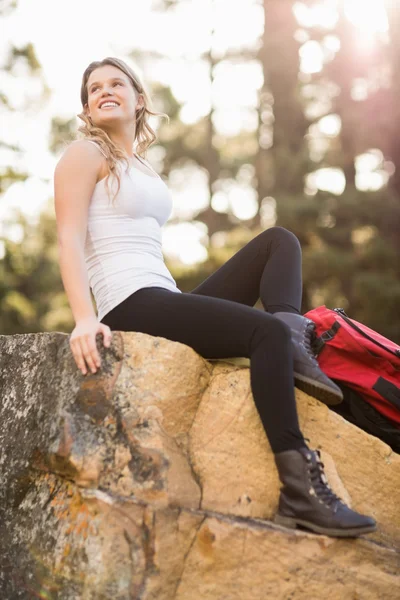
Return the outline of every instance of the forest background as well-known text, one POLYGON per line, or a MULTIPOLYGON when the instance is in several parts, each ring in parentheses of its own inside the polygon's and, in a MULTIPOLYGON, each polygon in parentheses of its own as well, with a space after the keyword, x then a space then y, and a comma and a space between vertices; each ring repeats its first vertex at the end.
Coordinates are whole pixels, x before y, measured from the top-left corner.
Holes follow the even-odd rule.
MULTIPOLYGON (((163 229, 163 245, 166 263, 182 291, 190 291, 258 233, 277 224, 297 234, 303 250, 303 312, 319 305, 344 308, 347 314, 400 344, 400 7, 399 0, 183 0, 125 1, 126 13, 119 11, 130 41, 120 44, 118 27, 107 29, 113 55, 126 60, 138 71, 150 93, 155 110, 169 114, 170 122, 157 117, 150 121, 158 137, 146 156, 170 188, 174 202, 173 214, 163 229), (140 20, 139 7, 144 5, 148 13, 140 20)), ((51 108, 54 91, 49 85, 33 38, 17 42, 11 35, 2 49, 0 81, 0 334, 52 331, 72 332, 74 322, 60 276, 52 183, 53 170, 66 144, 77 135, 80 78, 88 63, 106 56, 78 57, 74 105, 61 115, 51 108), (40 118, 47 119, 33 164, 28 151, 29 124, 40 118), (43 199, 36 212, 32 210, 35 191, 43 199)), ((56 28, 62 28, 64 11, 74 10, 73 3, 53 2, 59 13, 38 14, 31 26, 35 33, 40 20, 54 30, 54 60, 58 70, 68 75, 68 49, 57 46, 56 28)), ((90 46, 101 18, 107 20, 107 11, 91 0, 82 3, 94 20, 76 33, 90 46)), ((0 0, 0 22, 4 32, 20 8, 20 0, 0 0)), ((115 0, 109 9, 118 11, 123 2, 115 0)), ((71 44, 78 40, 71 31, 71 44)))

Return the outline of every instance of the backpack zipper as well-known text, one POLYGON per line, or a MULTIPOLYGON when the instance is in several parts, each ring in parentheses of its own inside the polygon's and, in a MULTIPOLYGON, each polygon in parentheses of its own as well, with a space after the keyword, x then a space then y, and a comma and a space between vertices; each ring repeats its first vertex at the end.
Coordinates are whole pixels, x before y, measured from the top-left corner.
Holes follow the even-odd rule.
POLYGON ((376 345, 397 357, 400 358, 400 350, 392 350, 388 348, 379 342, 375 340, 362 330, 355 324, 351 320, 345 312, 343 308, 334 308, 333 311, 340 315, 347 323, 359 333, 372 342, 376 345))

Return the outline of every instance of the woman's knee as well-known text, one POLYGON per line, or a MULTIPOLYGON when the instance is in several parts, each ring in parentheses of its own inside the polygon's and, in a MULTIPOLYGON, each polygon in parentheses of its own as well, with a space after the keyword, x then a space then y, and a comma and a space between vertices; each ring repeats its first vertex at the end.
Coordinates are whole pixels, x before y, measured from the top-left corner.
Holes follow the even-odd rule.
POLYGON ((301 246, 299 241, 297 237, 294 233, 283 227, 279 226, 274 226, 263 231, 260 235, 265 237, 268 243, 272 240, 289 244, 294 247, 301 252, 301 246))
POLYGON ((287 324, 273 316, 266 313, 262 313, 265 318, 260 321, 255 330, 252 340, 252 344, 255 348, 260 343, 264 343, 266 342, 272 344, 277 350, 280 348, 291 344, 291 329, 287 324))

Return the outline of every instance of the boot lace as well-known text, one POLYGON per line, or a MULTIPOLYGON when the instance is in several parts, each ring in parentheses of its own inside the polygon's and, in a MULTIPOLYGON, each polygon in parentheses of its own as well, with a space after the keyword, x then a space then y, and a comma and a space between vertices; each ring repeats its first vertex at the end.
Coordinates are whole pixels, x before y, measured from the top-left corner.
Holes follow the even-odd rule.
POLYGON ((309 460, 309 469, 311 482, 316 495, 323 502, 328 506, 337 508, 337 504, 344 504, 341 498, 337 496, 329 486, 324 470, 324 464, 321 460, 320 450, 315 450, 315 463, 311 462, 311 457, 309 460))
POLYGON ((306 324, 304 335, 304 346, 306 350, 312 361, 318 364, 315 353, 314 346, 316 338, 315 327, 315 323, 311 321, 306 324))

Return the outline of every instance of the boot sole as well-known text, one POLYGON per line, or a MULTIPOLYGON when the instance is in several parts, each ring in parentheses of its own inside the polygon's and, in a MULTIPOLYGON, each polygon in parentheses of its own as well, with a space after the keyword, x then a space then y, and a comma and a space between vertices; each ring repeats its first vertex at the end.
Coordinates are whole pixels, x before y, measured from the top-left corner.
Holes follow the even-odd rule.
POLYGON ((315 380, 295 372, 294 375, 296 388, 297 387, 306 393, 314 397, 327 405, 339 405, 343 400, 343 395, 340 389, 336 391, 329 387, 315 380))
POLYGON ((276 514, 273 521, 279 525, 291 529, 296 529, 298 525, 302 526, 317 533, 337 537, 357 537, 360 535, 373 532, 377 529, 376 525, 371 525, 363 527, 343 529, 321 527, 305 520, 280 515, 276 514))

